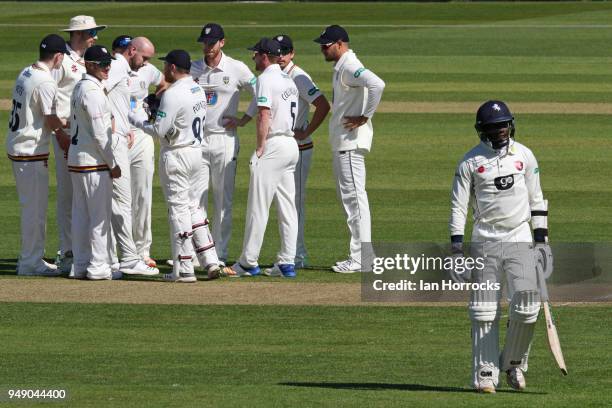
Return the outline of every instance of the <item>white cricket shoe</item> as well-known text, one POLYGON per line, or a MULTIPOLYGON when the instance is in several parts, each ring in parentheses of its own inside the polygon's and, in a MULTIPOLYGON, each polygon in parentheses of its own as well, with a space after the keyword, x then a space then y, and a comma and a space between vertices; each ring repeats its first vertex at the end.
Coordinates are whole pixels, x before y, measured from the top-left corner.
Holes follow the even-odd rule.
POLYGON ((208 280, 213 280, 219 278, 221 274, 221 269, 220 265, 216 264, 211 264, 206 267, 207 275, 208 280))
POLYGON ((496 388, 493 379, 487 378, 481 380, 478 385, 477 390, 480 393, 492 394, 496 393, 496 388))
POLYGON ((251 267, 246 267, 242 266, 239 262, 237 262, 230 267, 226 267, 222 269, 221 275, 231 277, 252 277, 260 275, 261 273, 259 266, 251 267))
POLYGON ((526 387, 526 383, 525 378, 523 372, 520 368, 517 367, 507 370, 507 384, 512 388, 518 391, 523 391, 526 387))
POLYGON ((146 264, 141 260, 136 260, 131 262, 125 263, 122 262, 119 271, 124 274, 133 275, 138 275, 151 276, 159 274, 159 269, 151 267, 146 264))
POLYGON ((168 282, 185 283, 193 283, 197 282, 197 279, 194 273, 180 273, 178 274, 170 273, 168 274, 164 274, 163 279, 168 282))
POLYGON ((361 264, 357 262, 351 258, 337 263, 332 268, 333 272, 340 273, 350 273, 361 272, 361 264))

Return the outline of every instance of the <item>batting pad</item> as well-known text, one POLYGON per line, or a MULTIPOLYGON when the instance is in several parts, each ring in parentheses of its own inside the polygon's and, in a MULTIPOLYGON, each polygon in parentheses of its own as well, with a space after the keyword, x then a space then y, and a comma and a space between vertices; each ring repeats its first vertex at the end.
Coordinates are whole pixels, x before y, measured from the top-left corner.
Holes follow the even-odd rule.
POLYGON ((481 382, 485 379, 492 379, 495 386, 498 384, 499 372, 499 320, 486 322, 478 321, 472 321, 472 352, 473 386, 478 389, 481 382))
POLYGON ((213 239, 208 226, 209 222, 204 217, 202 211, 199 209, 191 213, 192 229, 192 237, 196 255, 197 256, 201 266, 205 268, 212 264, 217 264, 219 263, 213 239))
POLYGON ((515 293, 510 304, 508 328, 504 350, 501 357, 501 366, 503 371, 516 367, 526 368, 528 354, 540 308, 540 303, 538 291, 521 291, 515 293))

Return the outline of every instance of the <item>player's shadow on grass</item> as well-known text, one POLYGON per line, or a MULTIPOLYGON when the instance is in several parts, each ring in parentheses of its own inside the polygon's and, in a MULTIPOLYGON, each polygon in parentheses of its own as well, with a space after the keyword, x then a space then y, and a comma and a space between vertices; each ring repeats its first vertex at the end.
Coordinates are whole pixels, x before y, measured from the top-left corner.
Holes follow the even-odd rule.
POLYGON ((0 275, 15 275, 16 273, 17 259, 0 259, 0 275))
MULTIPOLYGON (((472 388, 466 388, 442 386, 435 386, 420 384, 369 383, 325 382, 284 382, 277 385, 300 387, 325 388, 347 390, 361 390, 366 391, 389 390, 412 391, 448 392, 461 393, 476 393, 472 388)), ((545 395, 547 393, 522 391, 521 394, 545 395)), ((518 393, 518 391, 507 389, 501 389, 496 392, 509 393, 518 393)))

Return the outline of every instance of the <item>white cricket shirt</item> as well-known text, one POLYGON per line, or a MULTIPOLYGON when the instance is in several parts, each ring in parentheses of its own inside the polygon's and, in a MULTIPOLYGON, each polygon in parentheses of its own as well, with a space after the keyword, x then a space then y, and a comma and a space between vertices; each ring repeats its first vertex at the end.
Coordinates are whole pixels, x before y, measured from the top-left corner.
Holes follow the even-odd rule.
POLYGON ((82 78, 86 71, 84 60, 80 55, 67 44, 69 54, 65 55, 62 63, 60 67, 51 71, 52 75, 56 81, 58 86, 56 113, 60 119, 69 119, 71 107, 70 106, 72 93, 75 86, 82 78))
POLYGON ((50 115, 54 113, 54 106, 57 94, 57 85, 46 64, 38 62, 23 69, 17 78, 12 95, 12 103, 9 114, 9 123, 6 144, 8 156, 13 161, 29 161, 44 160, 48 158, 51 129, 45 127, 45 115, 50 115))
MULTIPOLYGON (((285 68, 283 71, 292 78, 299 92, 298 104, 294 129, 304 130, 308 127, 309 121, 308 123, 310 109, 310 105, 322 94, 318 87, 314 83, 311 78, 306 72, 291 61, 285 68)), ((297 141, 299 145, 311 144, 312 140, 311 135, 305 139, 297 141)))
POLYGON ((294 133, 293 128, 295 124, 298 104, 298 98, 299 92, 293 80, 285 73, 280 68, 279 64, 272 64, 265 69, 262 74, 258 77, 256 90, 257 102, 257 106, 270 108, 271 114, 271 118, 270 127, 268 133, 268 138, 276 136, 286 136, 293 137, 294 133))
MULTIPOLYGON (((237 116, 241 91, 246 91, 255 96, 255 90, 256 78, 245 64, 222 53, 219 64, 213 68, 206 65, 205 58, 192 62, 190 73, 195 81, 202 87, 206 94, 208 106, 207 111, 208 116, 206 122, 204 136, 215 133, 235 133, 235 129, 229 132, 223 127, 222 122, 224 116, 237 116)), ((255 117, 257 110, 254 97, 246 113, 251 117, 255 117)))
POLYGON ((372 142, 373 130, 371 119, 381 99, 385 85, 384 81, 371 71, 364 67, 352 50, 348 50, 334 65, 333 83, 332 114, 329 124, 330 143, 333 151, 343 151, 359 149, 370 150, 372 142), (343 121, 344 116, 363 116, 369 118, 365 124, 353 130, 349 131, 344 128, 343 121))
POLYGON ((146 63, 137 71, 132 71, 130 76, 131 81, 130 86, 130 109, 133 114, 142 121, 146 120, 147 116, 142 103, 149 93, 149 88, 151 85, 158 86, 161 82, 163 78, 163 73, 152 64, 146 63))
POLYGON ((126 137, 131 128, 128 118, 130 107, 130 76, 131 70, 129 64, 123 55, 118 53, 113 56, 117 59, 113 60, 110 69, 107 80, 103 82, 108 93, 108 97, 111 103, 112 112, 115 122, 115 133, 121 136, 126 137))

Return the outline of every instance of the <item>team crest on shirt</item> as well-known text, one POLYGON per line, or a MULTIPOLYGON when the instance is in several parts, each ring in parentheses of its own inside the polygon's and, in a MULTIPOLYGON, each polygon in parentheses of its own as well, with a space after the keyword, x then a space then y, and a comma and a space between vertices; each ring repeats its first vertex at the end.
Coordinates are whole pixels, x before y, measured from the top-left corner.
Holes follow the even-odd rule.
POLYGON ((229 76, 224 76, 223 78, 223 82, 225 85, 229 84, 230 79, 229 76))
POLYGON ((71 67, 71 71, 74 73, 76 73, 78 70, 77 66, 75 65, 77 64, 73 64, 71 67))
POLYGON ((521 161, 515 161, 515 166, 518 171, 522 171, 524 166, 523 162, 521 161))
POLYGON ((142 89, 146 89, 146 82, 144 81, 140 81, 140 88, 142 89))
POLYGON ((218 96, 216 92, 214 91, 205 91, 207 103, 207 105, 212 106, 213 106, 217 103, 218 99, 218 96))

